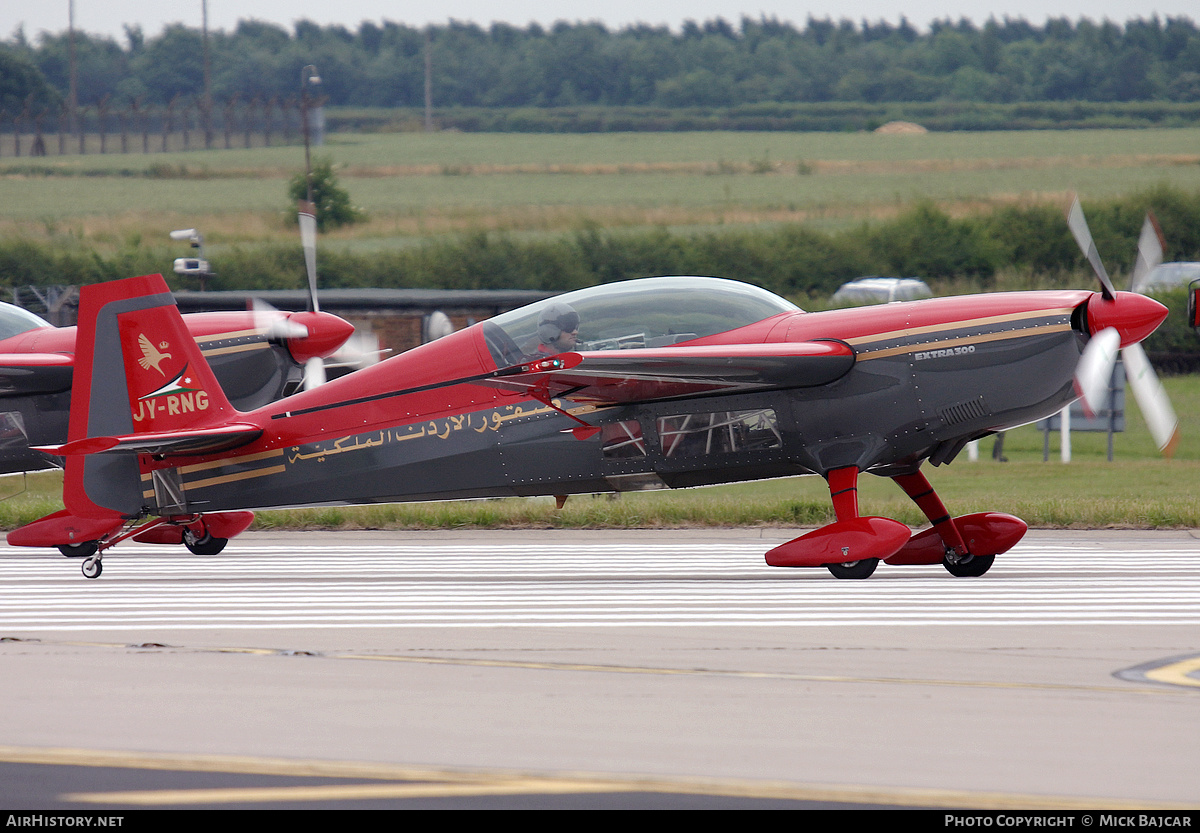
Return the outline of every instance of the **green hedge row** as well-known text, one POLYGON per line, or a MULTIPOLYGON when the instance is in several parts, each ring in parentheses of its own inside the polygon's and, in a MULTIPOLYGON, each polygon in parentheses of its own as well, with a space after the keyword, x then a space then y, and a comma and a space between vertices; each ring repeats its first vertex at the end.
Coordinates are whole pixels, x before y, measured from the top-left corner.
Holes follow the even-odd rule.
MULTIPOLYGON (((882 103, 844 102, 793 103, 759 103, 735 106, 675 108, 648 106, 498 107, 456 107, 435 109, 432 119, 439 128, 473 132, 566 133, 721 130, 838 132, 872 130, 891 120, 913 121, 933 131, 1172 127, 1190 126, 1200 122, 1200 102, 1052 102, 990 103, 963 101, 882 103)), ((417 108, 377 108, 327 107, 326 124, 331 131, 354 132, 420 131, 424 128, 424 111, 417 108)))
MULTIPOLYGON (((728 276, 753 282, 789 297, 812 298, 830 295, 843 282, 864 275, 918 276, 936 283, 967 282, 980 289, 1014 288, 1014 280, 1025 285, 1065 285, 1087 267, 1058 206, 1009 206, 960 218, 951 217, 931 202, 919 202, 892 220, 863 223, 838 232, 822 232, 797 223, 766 230, 742 229, 679 233, 660 228, 629 231, 587 226, 563 235, 533 238, 483 231, 366 256, 323 248, 321 259, 322 281, 331 286, 460 288, 517 288, 561 290, 648 275, 683 274, 728 276)), ((1200 196, 1163 186, 1119 199, 1084 205, 1093 234, 1111 274, 1129 272, 1146 212, 1155 213, 1167 242, 1167 260, 1200 260, 1200 196)), ((295 286, 303 274, 298 248, 287 246, 239 248, 222 252, 218 285, 222 288, 295 286)))
MULTIPOLYGON (((530 238, 499 232, 476 232, 383 252, 356 254, 325 245, 320 255, 323 284, 345 287, 513 288, 560 290, 648 275, 675 274, 722 275, 752 281, 788 297, 829 295, 844 281, 863 275, 917 276, 936 282, 969 280, 981 288, 1004 288, 1005 276, 1017 271, 1044 285, 1056 283, 1086 267, 1058 206, 1012 205, 960 218, 951 217, 931 202, 918 202, 892 220, 866 222, 838 232, 822 232, 795 223, 767 230, 735 229, 677 233, 661 228, 628 231, 586 226, 562 235, 530 238)), ((1200 260, 1200 195, 1161 186, 1127 197, 1084 205, 1097 246, 1112 274, 1130 270, 1145 213, 1155 213, 1167 241, 1167 260, 1200 260)), ((46 243, 19 238, 0 240, 0 285, 83 284, 162 269, 171 259, 166 251, 131 238, 115 255, 102 256, 80 244, 46 243)), ((301 249, 291 244, 236 245, 220 250, 213 290, 297 287, 304 280, 301 249)))

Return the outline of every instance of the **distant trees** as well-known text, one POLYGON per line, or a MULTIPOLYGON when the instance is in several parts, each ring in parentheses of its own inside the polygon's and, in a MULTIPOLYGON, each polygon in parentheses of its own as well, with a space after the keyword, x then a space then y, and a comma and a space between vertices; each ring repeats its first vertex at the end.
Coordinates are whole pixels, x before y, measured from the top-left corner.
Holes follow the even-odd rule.
POLYGON ((58 103, 60 99, 59 94, 52 88, 38 68, 25 56, 12 51, 0 50, 0 109, 13 113, 20 113, 27 103, 42 109, 58 103))
MULTIPOLYGON (((291 30, 258 21, 241 21, 233 31, 210 34, 212 96, 219 101, 240 98, 284 99, 298 95, 300 68, 311 63, 319 67, 329 105, 419 107, 424 103, 425 42, 428 32, 433 68, 433 98, 438 107, 538 107, 591 105, 713 107, 769 102, 885 102, 1200 101, 1200 30, 1191 19, 1153 17, 1125 22, 1051 19, 1043 27, 1007 18, 978 26, 969 21, 936 20, 924 34, 910 25, 809 19, 802 28, 770 18, 689 22, 678 32, 642 24, 613 31, 598 23, 515 26, 499 23, 487 27, 454 21, 427 30, 390 22, 363 22, 356 30, 301 21, 291 30)), ((176 96, 198 96, 202 90, 202 52, 200 31, 174 25, 151 39, 129 27, 124 42, 76 33, 80 105, 93 105, 108 96, 114 104, 135 101, 162 105, 176 96)), ((46 104, 66 98, 69 82, 67 34, 42 35, 34 45, 19 32, 0 45, 0 93, 7 109, 31 96, 46 104)))

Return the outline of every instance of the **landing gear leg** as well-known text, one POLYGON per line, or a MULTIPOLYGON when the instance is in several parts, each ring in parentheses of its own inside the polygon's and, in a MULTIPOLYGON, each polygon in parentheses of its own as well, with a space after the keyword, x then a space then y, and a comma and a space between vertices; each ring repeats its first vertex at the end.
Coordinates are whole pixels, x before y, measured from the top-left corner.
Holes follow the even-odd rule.
POLYGON ((912 474, 899 476, 892 478, 917 505, 922 511, 945 543, 948 552, 960 558, 969 556, 968 548, 948 511, 923 473, 917 471, 912 474))
POLYGON ((953 519, 925 476, 918 471, 892 478, 918 506, 933 525, 933 529, 918 534, 889 563, 929 564, 939 560, 948 572, 957 577, 980 577, 993 566, 996 554, 1006 551, 1023 537, 1026 527, 1020 519, 997 513, 982 513, 953 519))
MULTIPOLYGON (((831 471, 827 476, 827 480, 836 517, 839 523, 859 518, 859 510, 857 488, 858 468, 851 467, 831 471)), ((879 558, 864 558, 857 560, 824 565, 838 579, 866 579, 872 575, 879 563, 879 558)))

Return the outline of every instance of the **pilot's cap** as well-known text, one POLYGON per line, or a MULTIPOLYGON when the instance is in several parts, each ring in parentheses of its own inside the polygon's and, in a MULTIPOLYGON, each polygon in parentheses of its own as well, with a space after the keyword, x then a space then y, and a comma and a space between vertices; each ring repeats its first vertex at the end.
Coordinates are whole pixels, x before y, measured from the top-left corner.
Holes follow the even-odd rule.
POLYGON ((561 302, 553 302, 542 310, 539 316, 538 335, 542 343, 549 343, 558 339, 562 333, 577 331, 580 319, 578 313, 568 304, 561 302))

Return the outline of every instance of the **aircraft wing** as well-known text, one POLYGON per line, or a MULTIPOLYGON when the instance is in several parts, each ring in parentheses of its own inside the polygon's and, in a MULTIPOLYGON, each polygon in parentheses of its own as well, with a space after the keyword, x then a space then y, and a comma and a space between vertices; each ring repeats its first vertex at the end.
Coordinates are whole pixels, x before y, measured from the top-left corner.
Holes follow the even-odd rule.
POLYGON ((853 349, 842 341, 823 340, 807 342, 689 346, 603 351, 563 355, 579 356, 578 362, 564 368, 486 380, 481 384, 580 401, 614 404, 713 394, 826 385, 843 376, 856 363, 853 349))
POLYGON ((0 353, 0 396, 55 393, 67 390, 71 387, 73 375, 74 357, 68 354, 54 353, 0 353))
POLYGON ((37 447, 37 450, 61 456, 86 455, 104 453, 187 455, 219 451, 237 447, 253 441, 263 433, 259 427, 248 423, 230 423, 211 427, 170 431, 147 432, 120 436, 104 436, 90 437, 69 442, 62 445, 37 447))

